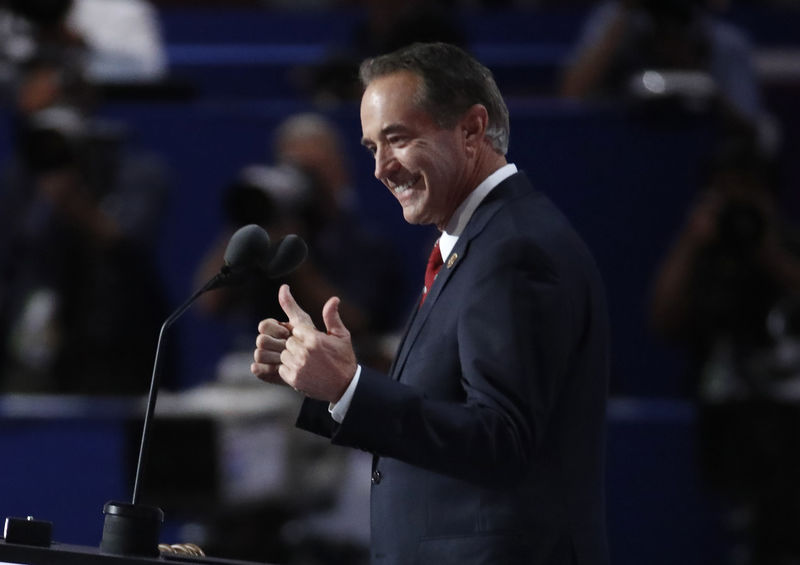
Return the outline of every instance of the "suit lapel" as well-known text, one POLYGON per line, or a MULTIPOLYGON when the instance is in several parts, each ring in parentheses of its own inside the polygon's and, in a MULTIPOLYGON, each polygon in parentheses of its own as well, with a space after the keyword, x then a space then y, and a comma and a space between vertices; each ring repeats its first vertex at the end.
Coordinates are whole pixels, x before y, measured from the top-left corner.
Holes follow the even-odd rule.
POLYGON ((484 200, 477 208, 456 245, 448 257, 444 259, 444 264, 427 296, 422 307, 414 311, 408 323, 397 354, 390 370, 390 375, 397 380, 402 372, 404 366, 422 327, 435 307, 439 296, 460 265, 468 259, 468 252, 471 241, 482 232, 487 223, 509 198, 523 186, 530 187, 524 174, 518 173, 513 175, 498 185, 484 200))

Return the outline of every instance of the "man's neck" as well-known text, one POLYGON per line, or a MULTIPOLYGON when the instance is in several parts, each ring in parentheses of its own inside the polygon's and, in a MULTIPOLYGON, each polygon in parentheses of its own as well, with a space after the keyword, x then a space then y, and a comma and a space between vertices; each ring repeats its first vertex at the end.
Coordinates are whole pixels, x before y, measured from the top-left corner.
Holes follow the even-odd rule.
POLYGON ((451 222, 457 210, 461 208, 478 186, 488 178, 492 174, 507 164, 505 156, 490 150, 481 154, 486 158, 478 157, 474 171, 470 176, 470 181, 466 184, 471 187, 460 199, 449 216, 441 225, 437 224, 437 229, 444 231, 451 222))
POLYGON ((449 235, 457 238, 461 234, 478 206, 483 200, 495 187, 517 171, 516 165, 508 164, 494 171, 479 183, 473 190, 462 202, 452 215, 442 230, 443 234, 449 235))

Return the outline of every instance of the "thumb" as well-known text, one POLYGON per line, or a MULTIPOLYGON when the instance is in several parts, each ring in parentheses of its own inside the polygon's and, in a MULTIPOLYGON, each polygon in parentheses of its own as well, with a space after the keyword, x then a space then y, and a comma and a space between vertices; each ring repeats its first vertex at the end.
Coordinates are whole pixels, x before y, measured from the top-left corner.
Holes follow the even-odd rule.
POLYGON ((324 323, 328 334, 337 337, 349 337, 349 332, 343 322, 339 313, 339 309, 340 299, 337 297, 331 297, 324 305, 322 313, 324 323))
POLYGON ((288 284, 282 284, 279 290, 278 297, 279 303, 282 309, 289 319, 289 323, 293 326, 306 325, 314 326, 312 319, 297 303, 292 295, 288 284))

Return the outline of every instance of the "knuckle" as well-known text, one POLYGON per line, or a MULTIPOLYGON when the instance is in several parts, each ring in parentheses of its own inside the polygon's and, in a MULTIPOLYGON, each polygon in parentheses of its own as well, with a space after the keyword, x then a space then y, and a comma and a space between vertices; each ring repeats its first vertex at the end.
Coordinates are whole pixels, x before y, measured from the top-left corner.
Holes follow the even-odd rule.
POLYGON ((262 320, 258 325, 258 331, 262 333, 266 333, 271 326, 272 326, 275 321, 275 320, 271 318, 269 318, 262 320))

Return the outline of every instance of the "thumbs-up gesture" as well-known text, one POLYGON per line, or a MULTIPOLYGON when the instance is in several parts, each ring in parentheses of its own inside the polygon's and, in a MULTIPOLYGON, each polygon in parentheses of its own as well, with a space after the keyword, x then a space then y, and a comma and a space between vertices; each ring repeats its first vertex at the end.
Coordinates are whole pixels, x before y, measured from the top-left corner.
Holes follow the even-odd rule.
POLYGON ((296 302, 287 285, 282 285, 278 294, 279 304, 288 318, 288 322, 281 322, 274 319, 267 319, 260 322, 251 372, 261 380, 274 383, 283 382, 310 397, 334 403, 339 400, 356 372, 357 366, 349 331, 344 325, 339 314, 339 297, 332 297, 324 305, 322 315, 327 331, 323 333, 314 327, 311 317, 296 302))

